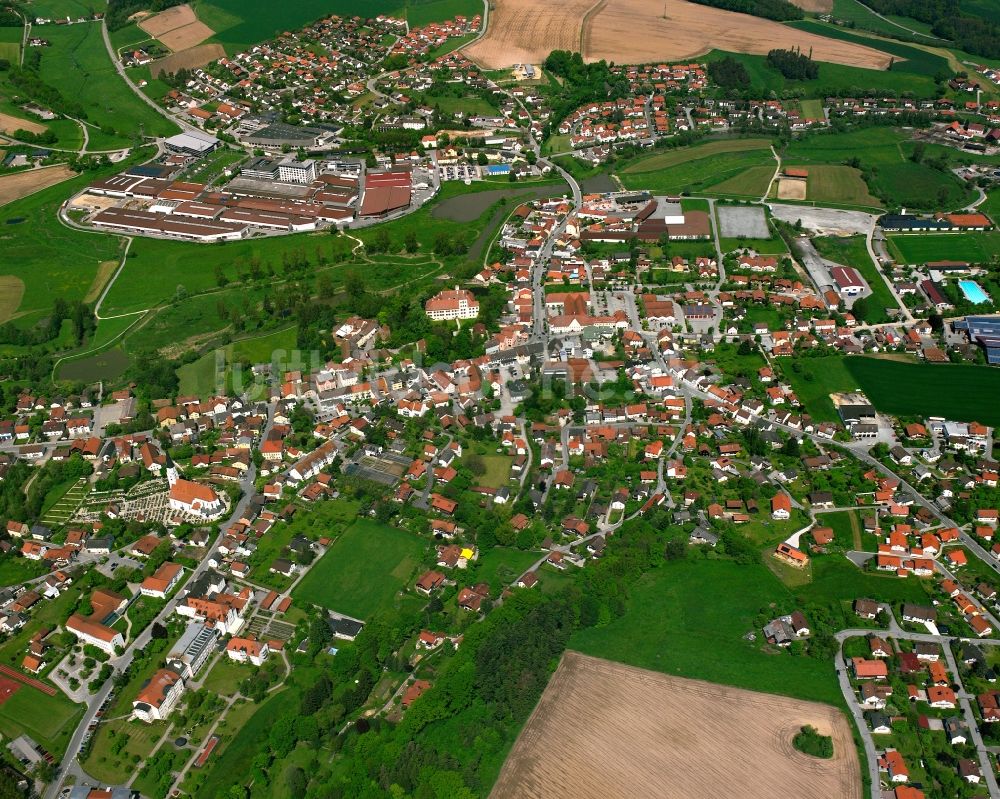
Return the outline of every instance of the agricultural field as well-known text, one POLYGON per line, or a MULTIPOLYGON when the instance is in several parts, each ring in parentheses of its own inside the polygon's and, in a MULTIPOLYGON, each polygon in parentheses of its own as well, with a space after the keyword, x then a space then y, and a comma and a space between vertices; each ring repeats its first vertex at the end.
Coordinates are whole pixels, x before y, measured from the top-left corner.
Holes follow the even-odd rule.
POLYGON ((974 263, 989 263, 1000 254, 1000 233, 993 231, 982 233, 939 234, 900 234, 887 236, 890 252, 897 261, 907 264, 923 264, 929 261, 946 260, 962 260, 974 263))
POLYGON ((843 699, 830 664, 813 659, 778 656, 764 651, 760 641, 750 642, 743 637, 754 630, 757 615, 772 612, 772 605, 793 608, 796 600, 789 589, 761 563, 746 567, 726 560, 689 560, 666 564, 643 577, 632 590, 625 615, 605 626, 581 630, 571 638, 569 647, 587 654, 658 671, 748 689, 841 705, 843 699), (727 585, 726 592, 705 592, 706 585, 727 585))
POLYGON ((775 48, 800 47, 803 52, 811 51, 815 60, 882 70, 889 66, 891 56, 869 44, 838 40, 813 31, 799 30, 768 20, 677 0, 667 0, 662 7, 642 0, 610 0, 583 23, 584 56, 589 59, 631 63, 643 63, 662 60, 673 61, 701 55, 716 47, 738 52, 762 55, 775 48))
POLYGON ((995 400, 1000 387, 1000 371, 985 366, 907 362, 874 357, 856 357, 826 356, 819 358, 798 358, 783 368, 784 375, 811 416, 820 421, 834 421, 838 418, 829 397, 829 393, 862 390, 879 411, 902 416, 924 416, 935 415, 958 421, 977 421, 990 425, 1000 424, 1000 409, 995 400), (946 393, 940 390, 942 384, 950 388, 946 393))
POLYGON ((34 169, 7 175, 0 177, 0 206, 2 206, 64 181, 77 174, 65 165, 61 164, 56 166, 34 169))
MULTIPOLYGON (((198 18, 216 33, 211 41, 221 43, 229 56, 271 38, 284 31, 295 30, 322 17, 332 14, 351 16, 361 13, 371 18, 385 13, 402 18, 405 14, 405 0, 366 0, 362 10, 355 0, 300 0, 292 4, 273 3, 268 0, 196 0, 192 5, 198 18)), ((428 6, 445 4, 431 2, 428 6)))
POLYGON ((477 0, 409 0, 406 4, 406 18, 411 28, 424 26, 430 23, 444 21, 454 18, 459 15, 471 18, 478 14, 483 15, 483 4, 477 0))
POLYGON ((118 258, 120 240, 116 237, 73 230, 62 225, 56 215, 59 206, 65 198, 99 176, 93 173, 75 177, 66 182, 35 193, 0 208, 0 246, 5 254, 3 270, 9 276, 21 280, 24 286, 23 296, 14 311, 23 324, 33 324, 49 311, 55 298, 61 296, 70 300, 84 297, 90 289, 102 263, 118 258))
POLYGON ((1000 393, 1000 370, 985 366, 973 365, 911 363, 870 358, 848 358, 845 363, 848 370, 878 410, 895 415, 942 416, 955 421, 975 421, 992 426, 1000 425, 1000 404, 996 401, 1000 393), (942 391, 941 386, 948 386, 948 391, 942 391))
MULTIPOLYGON (((47 129, 45 125, 34 120, 21 116, 0 112, 0 133, 14 134, 21 130, 32 133, 39 134, 44 133, 47 129)), ((2 52, 0 58, 3 58, 2 52)))
POLYGON ((365 620, 369 619, 381 609, 392 606, 401 590, 416 578, 424 543, 414 535, 367 519, 359 519, 340 536, 293 591, 295 602, 316 604, 334 611, 365 620))
MULTIPOLYGON (((862 206, 870 209, 883 207, 877 197, 872 196, 859 170, 845 165, 831 165, 812 165, 808 167, 807 189, 805 199, 808 201, 828 205, 862 206)), ((793 168, 793 164, 784 164, 783 168, 793 168)))
POLYGON ((859 159, 862 169, 874 167, 874 173, 868 180, 870 194, 884 197, 884 202, 890 205, 932 209, 957 207, 972 197, 967 187, 951 172, 937 170, 925 163, 916 163, 910 160, 910 135, 904 131, 878 127, 843 133, 823 133, 795 140, 789 144, 783 155, 783 163, 814 169, 814 165, 830 165, 843 166, 853 158, 859 159))
POLYGON ((0 27, 0 58, 5 59, 13 63, 18 63, 20 59, 20 49, 23 38, 23 27, 0 27))
POLYGON ((619 795, 684 797, 696 799, 732 794, 751 799, 774 799, 791 796, 834 796, 844 799, 861 799, 860 764, 845 714, 830 706, 719 686, 705 682, 664 675, 568 651, 564 657, 515 744, 490 795, 492 799, 520 797, 569 796, 598 799, 619 795), (791 741, 805 724, 834 737, 834 757, 828 760, 816 759, 795 750, 791 741), (726 768, 718 768, 719 752, 725 752, 726 768), (546 757, 539 752, 558 750, 559 757, 546 757), (670 774, 668 788, 663 775, 670 774))
POLYGON ((177 52, 193 47, 213 35, 214 31, 198 19, 190 5, 183 4, 178 6, 173 6, 138 23, 138 27, 151 36, 157 39, 172 51, 177 52))
POLYGON ((179 130, 177 126, 141 101, 118 75, 103 42, 100 25, 95 24, 78 24, 66 26, 51 26, 46 28, 45 35, 53 44, 43 52, 40 71, 42 79, 59 89, 65 96, 74 98, 86 108, 89 121, 98 127, 116 132, 112 134, 91 131, 91 146, 95 149, 126 146, 130 143, 135 132, 141 128, 146 135, 171 135, 179 130))
POLYGON ((759 197, 764 194, 774 169, 774 160, 769 148, 769 141, 762 139, 743 139, 715 142, 690 148, 683 148, 638 159, 624 168, 617 176, 628 189, 644 189, 659 193, 675 193, 682 192, 759 197))
POLYGON ((464 51, 468 57, 488 68, 504 68, 520 63, 541 63, 552 50, 560 49, 574 51, 581 51, 583 19, 593 4, 592 0, 572 0, 557 4, 532 3, 527 0, 501 0, 495 4, 490 16, 488 30, 483 38, 464 51))

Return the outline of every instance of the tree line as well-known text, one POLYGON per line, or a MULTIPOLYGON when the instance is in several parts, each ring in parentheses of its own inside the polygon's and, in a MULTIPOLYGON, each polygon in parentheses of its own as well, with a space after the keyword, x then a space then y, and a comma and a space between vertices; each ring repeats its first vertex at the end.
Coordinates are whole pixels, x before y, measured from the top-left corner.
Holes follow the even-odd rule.
POLYGON ((804 11, 786 0, 692 0, 696 3, 722 9, 751 15, 778 21, 799 20, 804 18, 804 11))
POLYGON ((768 65, 778 70, 786 78, 796 80, 813 80, 819 77, 819 64, 812 60, 811 54, 803 55, 800 49, 771 49, 766 56, 768 65))

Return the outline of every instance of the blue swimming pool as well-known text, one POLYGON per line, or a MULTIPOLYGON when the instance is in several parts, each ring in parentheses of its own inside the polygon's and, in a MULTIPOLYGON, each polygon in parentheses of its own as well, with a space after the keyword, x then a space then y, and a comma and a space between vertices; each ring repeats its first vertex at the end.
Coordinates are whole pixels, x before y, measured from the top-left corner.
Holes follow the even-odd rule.
POLYGON ((960 280, 958 285, 968 301, 974 304, 986 303, 990 302, 990 297, 975 280, 960 280))

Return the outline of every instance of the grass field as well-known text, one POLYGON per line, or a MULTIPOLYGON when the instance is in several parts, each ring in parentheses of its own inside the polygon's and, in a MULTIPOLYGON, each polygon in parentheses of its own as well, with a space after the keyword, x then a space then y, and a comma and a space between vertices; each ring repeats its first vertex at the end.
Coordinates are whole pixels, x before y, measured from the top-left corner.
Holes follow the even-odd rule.
POLYGON ((420 27, 432 22, 438 22, 452 19, 457 15, 461 15, 471 19, 475 14, 483 15, 483 4, 477 0, 409 0, 406 4, 406 17, 410 27, 420 27))
MULTIPOLYGON (((276 351, 281 350, 287 353, 296 347, 296 328, 285 329, 238 341, 221 348, 224 365, 247 362, 251 364, 269 362, 276 351)), ((212 350, 197 360, 180 367, 177 371, 180 382, 180 393, 206 397, 218 392, 220 380, 229 385, 232 372, 227 368, 221 375, 218 369, 219 357, 218 350, 212 350)), ((251 375, 245 375, 246 380, 250 380, 251 375)))
POLYGON ((316 604, 361 619, 368 619, 382 609, 392 606, 398 592, 415 578, 424 546, 423 542, 411 534, 367 519, 360 519, 340 537, 314 566, 293 592, 295 601, 316 604))
POLYGON ((809 174, 807 184, 807 200, 822 203, 853 205, 878 208, 882 205, 878 198, 872 196, 858 169, 842 165, 813 165, 808 167, 809 174))
POLYGON ((842 705, 843 701, 831 664, 808 658, 764 653, 754 620, 760 612, 771 613, 771 604, 791 608, 796 606, 792 592, 761 564, 741 566, 728 561, 673 562, 646 574, 630 593, 626 614, 605 626, 586 629, 574 634, 569 646, 584 653, 675 675, 696 678, 733 686, 842 705), (743 636, 753 630, 759 637, 755 642, 746 641, 743 636), (704 590, 711 585, 727 587, 724 591, 704 590))
POLYGON ((687 192, 747 196, 760 196, 765 192, 774 162, 766 141, 749 139, 721 142, 654 155, 631 164, 618 174, 622 182, 628 189, 644 189, 659 193, 687 192), (729 146, 718 149, 715 144, 729 146), (737 150, 733 147, 739 145, 745 145, 737 150))
POLYGON ((22 41, 23 28, 19 27, 0 27, 0 59, 5 59, 14 64, 18 63, 20 58, 20 45, 22 41))
POLYGON ((819 420, 837 420, 836 412, 829 398, 830 393, 861 389, 879 411, 893 414, 925 416, 936 415, 959 421, 977 421, 990 425, 1000 424, 1000 406, 996 402, 1000 386, 1000 371, 985 366, 913 363, 878 358, 830 356, 798 359, 782 370, 811 416, 819 420), (949 391, 942 391, 941 386, 948 386, 949 391))
POLYGON ((947 73, 948 65, 945 59, 926 51, 901 42, 879 39, 850 32, 843 28, 830 24, 808 20, 790 23, 793 27, 830 38, 852 42, 884 51, 892 55, 897 59, 890 72, 896 75, 901 73, 932 77, 940 73, 947 73))
POLYGON ((28 734, 58 757, 65 750, 74 729, 77 718, 82 712, 82 708, 60 693, 50 696, 28 686, 23 686, 0 707, 0 732, 8 739, 23 734, 28 734))
POLYGON ((88 291, 102 262, 118 258, 119 242, 118 237, 74 231, 60 224, 56 216, 59 205, 68 195, 80 189, 97 176, 85 174, 5 206, 0 213, 0 223, 21 218, 21 223, 0 225, 0 246, 4 253, 4 272, 20 278, 25 284, 24 296, 17 310, 20 324, 32 324, 51 309, 54 298, 61 296, 69 300, 82 298, 88 291))
POLYGON ((975 263, 989 263, 1000 254, 1000 232, 993 231, 982 233, 889 235, 887 238, 892 254, 899 262, 907 264, 922 264, 929 261, 946 260, 963 260, 975 263))
POLYGON ((478 561, 478 572, 476 580, 486 582, 494 589, 498 589, 501 585, 508 585, 513 582, 539 558, 539 553, 497 547, 481 554, 478 561))
MULTIPOLYGON (((859 28, 890 37, 899 36, 907 37, 912 36, 898 26, 886 21, 856 0, 834 0, 832 15, 839 20, 846 20, 854 23, 859 28)), ((918 21, 903 17, 890 17, 905 27, 923 32, 924 26, 918 21)), ((924 41, 930 44, 943 44, 945 41, 929 35, 924 41)))
POLYGON ((992 426, 1000 425, 1000 404, 996 401, 1000 393, 1000 370, 985 366, 967 365, 913 363, 867 358, 847 358, 846 367, 878 410, 903 415, 937 415, 958 421, 975 421, 992 426))
POLYGON ((41 78, 58 89, 66 96, 75 99, 86 108, 89 121, 100 127, 115 131, 115 135, 104 135, 91 141, 91 149, 101 149, 102 144, 112 147, 127 145, 141 130, 146 135, 170 135, 179 131, 177 126, 141 101, 118 75, 104 45, 99 25, 90 23, 57 27, 46 27, 45 35, 53 45, 44 50, 41 66, 41 78))
POLYGON ((782 364, 782 370, 786 379, 790 382, 796 395, 807 411, 815 419, 821 421, 838 421, 839 417, 828 395, 835 393, 850 391, 860 387, 846 367, 843 358, 836 356, 819 358, 798 358, 782 364))
POLYGON ((855 267, 865 279, 872 291, 867 301, 867 310, 864 321, 871 323, 879 323, 889 320, 885 309, 898 307, 894 297, 869 256, 864 236, 858 235, 847 237, 818 237, 813 240, 815 247, 824 257, 841 264, 855 267))
POLYGON ((784 154, 784 162, 813 169, 813 165, 844 165, 849 159, 858 158, 863 166, 876 169, 871 181, 872 190, 887 197, 893 204, 915 208, 928 208, 957 207, 971 196, 965 186, 952 173, 936 170, 924 163, 915 163, 909 159, 910 138, 908 133, 887 128, 869 128, 847 133, 824 133, 795 140, 789 144, 784 154))

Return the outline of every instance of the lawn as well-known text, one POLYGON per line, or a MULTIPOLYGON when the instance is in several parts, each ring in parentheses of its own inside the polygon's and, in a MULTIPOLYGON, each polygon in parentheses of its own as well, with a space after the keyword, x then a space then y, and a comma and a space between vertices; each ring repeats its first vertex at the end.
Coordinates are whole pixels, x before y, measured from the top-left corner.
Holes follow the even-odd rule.
POLYGON ((793 592, 782 584, 763 564, 743 566, 724 560, 691 560, 668 563, 645 575, 631 591, 625 615, 607 625, 583 630, 571 637, 569 649, 657 671, 749 689, 842 705, 843 701, 832 663, 806 657, 766 653, 762 648, 756 617, 789 611, 797 606, 793 592), (752 643, 743 637, 753 631, 759 638, 752 643), (720 588, 706 590, 706 585, 720 588))
POLYGON ((237 692, 239 683, 256 672, 256 668, 252 665, 235 662, 224 656, 219 659, 205 678, 203 687, 210 691, 227 697, 237 692))
POLYGON ((88 774, 103 783, 110 784, 125 784, 135 772, 136 767, 131 758, 136 756, 145 760, 168 726, 166 722, 155 723, 151 725, 137 720, 115 719, 101 725, 94 737, 90 753, 86 762, 86 769, 88 774), (112 730, 117 735, 127 735, 127 742, 122 750, 116 754, 112 751, 112 745, 118 740, 108 735, 112 730))
POLYGON ((634 161, 624 168, 623 173, 633 173, 657 171, 684 164, 690 161, 725 153, 740 152, 756 150, 768 150, 771 140, 760 138, 748 138, 746 139, 726 139, 684 148, 669 149, 634 161))
POLYGON ((993 231, 980 233, 938 234, 903 234, 886 236, 895 259, 902 263, 915 265, 938 260, 962 260, 974 263, 989 263, 993 257, 1000 256, 1000 232, 993 231))
POLYGON ((412 534, 366 519, 360 519, 345 531, 302 580, 293 592, 295 601, 316 604, 366 621, 379 611, 392 606, 399 591, 410 583, 417 575, 425 545, 423 541, 412 534))
POLYGON ((481 554, 476 567, 479 573, 475 575, 475 581, 487 582, 494 591, 501 586, 511 584, 540 557, 539 553, 503 548, 495 548, 481 554))
POLYGON ((50 696, 28 686, 23 686, 0 707, 0 732, 8 739, 23 734, 29 735, 59 758, 67 745, 83 708, 71 702, 63 693, 50 696))
POLYGON ((149 107, 137 97, 118 74, 105 48, 99 23, 61 26, 47 26, 44 34, 52 46, 44 49, 40 70, 42 79, 59 89, 67 97, 78 101, 86 108, 89 122, 114 133, 91 143, 98 150, 102 144, 112 147, 128 145, 140 132, 147 136, 172 135, 180 130, 175 124, 149 107))
POLYGON ((866 309, 863 321, 873 324, 888 321, 887 308, 898 308, 896 301, 868 253, 864 236, 858 235, 847 237, 818 237, 812 240, 820 255, 832 261, 856 268, 871 288, 872 293, 866 301, 866 309))
POLYGON ((486 470, 482 475, 474 476, 473 480, 475 484, 493 488, 497 488, 508 485, 510 473, 512 458, 503 454, 487 451, 480 455, 486 470))

